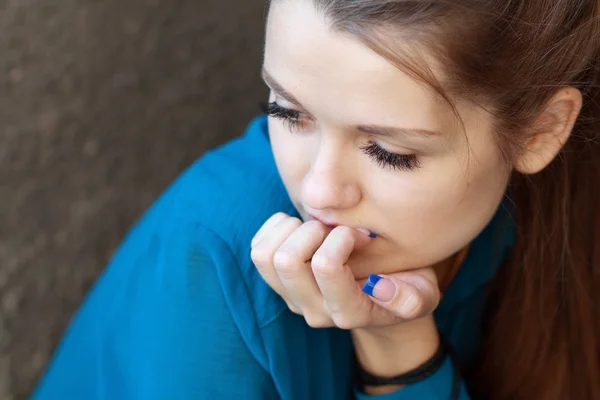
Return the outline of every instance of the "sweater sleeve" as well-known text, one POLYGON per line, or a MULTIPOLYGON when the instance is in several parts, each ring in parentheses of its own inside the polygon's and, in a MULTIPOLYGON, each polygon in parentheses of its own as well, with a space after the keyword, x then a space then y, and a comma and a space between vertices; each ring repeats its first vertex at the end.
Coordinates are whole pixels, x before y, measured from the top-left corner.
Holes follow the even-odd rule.
POLYGON ((50 365, 33 396, 36 400, 81 399, 115 400, 214 399, 243 399, 253 400, 278 398, 271 376, 258 362, 242 336, 226 300, 220 280, 228 274, 224 270, 237 268, 236 261, 217 237, 201 227, 183 224, 162 234, 138 232, 126 241, 92 291, 72 322, 50 365))
POLYGON ((454 366, 449 356, 440 369, 434 374, 426 379, 404 387, 394 392, 382 395, 367 395, 357 390, 355 392, 355 396, 357 400, 470 400, 470 397, 463 382, 459 380, 458 396, 452 398, 455 378, 454 375, 454 366))

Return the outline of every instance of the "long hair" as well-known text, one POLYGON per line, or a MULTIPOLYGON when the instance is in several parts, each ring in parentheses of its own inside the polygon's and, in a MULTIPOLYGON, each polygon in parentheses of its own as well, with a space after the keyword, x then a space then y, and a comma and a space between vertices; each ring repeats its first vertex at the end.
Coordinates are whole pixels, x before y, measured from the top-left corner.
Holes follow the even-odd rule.
POLYGON ((533 133, 529 129, 546 103, 561 87, 574 86, 584 95, 584 106, 570 138, 557 158, 543 172, 528 176, 513 173, 507 192, 516 207, 517 241, 511 258, 494 279, 490 298, 494 299, 476 376, 466 380, 473 396, 488 399, 600 399, 600 210, 600 45, 600 0, 313 0, 315 7, 327 17, 332 29, 349 33, 414 77, 429 85, 452 105, 459 101, 471 102, 487 109, 493 116, 496 140, 510 166, 533 133), (443 82, 435 77, 417 52, 403 54, 394 43, 395 38, 418 44, 436 55, 448 78, 443 82))

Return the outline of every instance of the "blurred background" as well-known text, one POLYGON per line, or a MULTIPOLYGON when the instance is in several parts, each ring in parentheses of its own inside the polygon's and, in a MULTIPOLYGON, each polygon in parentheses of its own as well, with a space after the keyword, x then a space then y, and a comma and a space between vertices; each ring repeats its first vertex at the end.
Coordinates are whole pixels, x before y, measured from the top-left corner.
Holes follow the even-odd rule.
POLYGON ((233 0, 0 0, 0 227, 0 400, 27 399, 78 304, 104 267, 123 235, 160 192, 188 165, 207 150, 240 134, 249 120, 258 113, 257 104, 268 94, 259 77, 263 31, 263 1, 233 0))

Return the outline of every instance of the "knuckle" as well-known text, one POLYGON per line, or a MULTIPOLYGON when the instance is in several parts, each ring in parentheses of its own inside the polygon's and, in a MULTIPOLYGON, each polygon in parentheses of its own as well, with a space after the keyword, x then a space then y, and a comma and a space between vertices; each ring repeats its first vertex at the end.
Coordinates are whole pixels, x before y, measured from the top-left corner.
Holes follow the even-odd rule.
POLYGON ((352 228, 345 226, 337 226, 332 231, 332 233, 341 238, 350 239, 354 238, 353 237, 353 232, 352 228))
POLYGON ((437 308, 439 304, 441 301, 441 292, 438 290, 440 289, 436 287, 436 290, 434 291, 434 295, 432 303, 433 307, 433 309, 437 308))
POLYGON ((292 313, 299 315, 303 315, 302 310, 294 304, 288 301, 286 301, 288 308, 292 313))
POLYGON ((321 229, 322 226, 323 228, 323 224, 316 220, 310 220, 304 223, 304 224, 307 228, 316 229, 321 229))
POLYGON ((341 329, 348 330, 358 328, 360 325, 356 319, 357 318, 351 317, 346 316, 348 315, 335 314, 331 317, 336 326, 341 329))
POLYGON ((270 261, 270 255, 268 251, 267 251, 263 248, 257 247, 259 248, 252 248, 250 256, 255 265, 260 268, 266 266, 270 261))
POLYGON ((275 215, 274 213, 270 219, 282 219, 288 216, 288 215, 283 212, 276 212, 275 215))
POLYGON ((294 252, 289 249, 279 249, 275 254, 273 258, 273 264, 275 269, 281 277, 290 277, 294 275, 297 271, 297 267, 298 263, 297 258, 294 252))
POLYGON ((296 264, 297 260, 296 252, 292 249, 288 247, 280 247, 275 253, 273 257, 273 262, 276 267, 289 268, 296 264))
POLYGON ((337 265, 337 261, 335 257, 328 254, 318 253, 313 256, 311 263, 311 267, 314 274, 324 278, 334 276, 336 271, 335 266, 337 265))
POLYGON ((286 223, 296 228, 300 227, 303 223, 299 218, 293 217, 289 217, 286 223))
POLYGON ((401 316, 406 319, 414 319, 423 316, 426 312, 424 299, 416 293, 412 292, 408 293, 400 299, 399 306, 400 311, 401 309, 401 316))
POLYGON ((334 326, 333 321, 327 316, 320 314, 306 314, 308 315, 304 315, 306 322, 310 327, 315 328, 325 328, 334 326))
POLYGON ((437 282, 437 276, 435 271, 433 268, 429 267, 429 268, 422 269, 419 271, 422 278, 423 278, 433 283, 433 282, 437 282))
POLYGON ((324 235, 326 234, 327 230, 326 226, 322 223, 316 220, 311 220, 304 223, 304 224, 307 230, 324 235))

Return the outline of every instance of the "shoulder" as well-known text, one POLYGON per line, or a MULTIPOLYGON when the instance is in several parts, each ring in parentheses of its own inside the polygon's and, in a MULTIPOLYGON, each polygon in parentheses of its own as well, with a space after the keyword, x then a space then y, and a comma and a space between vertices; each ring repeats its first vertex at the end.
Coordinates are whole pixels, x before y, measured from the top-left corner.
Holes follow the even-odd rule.
MULTIPOLYGON (((207 153, 187 169, 170 187, 147 213, 134 230, 145 236, 150 232, 160 244, 164 257, 170 257, 168 275, 176 274, 177 266, 188 268, 202 264, 215 269, 222 290, 235 318, 238 310, 241 318, 242 301, 240 296, 245 297, 258 326, 266 324, 284 310, 285 304, 263 281, 250 259, 250 241, 260 227, 272 214, 281 211, 291 214, 295 212, 277 170, 268 138, 266 118, 260 117, 251 122, 243 136, 207 153), (190 259, 202 259, 202 263, 189 263, 190 259)), ((202 273, 198 274, 194 271, 184 271, 192 276, 202 280, 202 273)))
POLYGON ((250 124, 243 136, 207 153, 187 170, 177 182, 179 188, 173 200, 176 208, 172 209, 173 216, 180 219, 196 221, 223 237, 232 239, 232 234, 238 235, 253 234, 268 217, 278 211, 293 213, 293 208, 280 177, 276 166, 268 138, 266 118, 260 116, 250 124))
POLYGON ((260 387, 260 383, 268 381, 268 359, 251 301, 235 259, 224 242, 211 232, 195 223, 170 224, 159 230, 140 229, 127 239, 74 318, 35 394, 35 399, 76 398, 93 398, 93 394, 104 393, 103 398, 141 397, 136 398, 191 398, 203 392, 230 398, 245 389, 260 393, 271 390, 268 386, 260 387), (221 385, 223 380, 235 379, 238 372, 253 379, 232 389, 221 385), (231 361, 240 366, 235 374, 229 374, 231 361))
POLYGON ((165 195, 161 205, 161 214, 170 220, 198 223, 221 237, 236 250, 249 244, 249 240, 267 218, 278 211, 293 213, 293 208, 277 170, 268 138, 266 117, 258 117, 250 123, 244 135, 208 152, 187 169, 173 184, 165 195))

